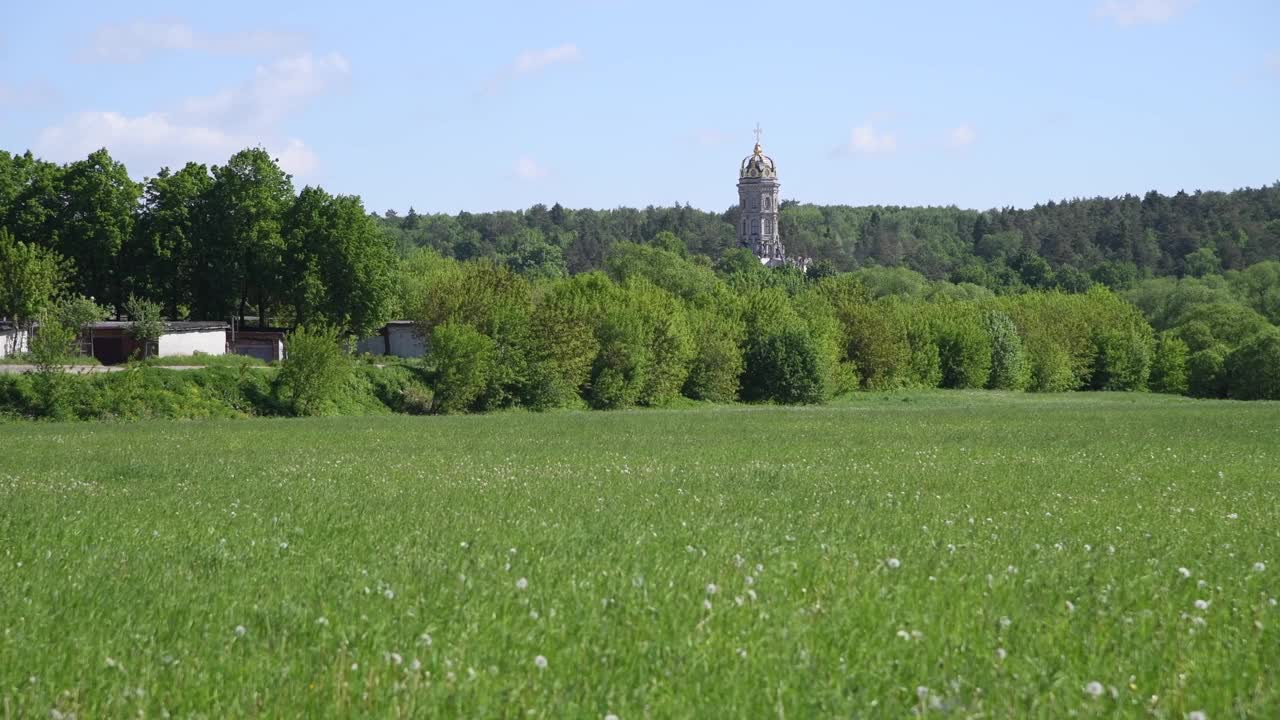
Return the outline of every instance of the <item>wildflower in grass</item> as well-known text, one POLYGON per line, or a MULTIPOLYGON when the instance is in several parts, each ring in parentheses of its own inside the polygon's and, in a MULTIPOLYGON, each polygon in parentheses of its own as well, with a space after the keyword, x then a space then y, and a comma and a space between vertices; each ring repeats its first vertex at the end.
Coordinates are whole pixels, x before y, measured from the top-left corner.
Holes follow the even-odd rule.
POLYGON ((282 550, 287 550, 289 546, 288 542, 283 541, 279 543, 279 548, 282 550))
POLYGON ((393 652, 384 653, 384 659, 394 665, 401 665, 403 661, 403 657, 399 653, 393 652))
POLYGON ((744 581, 747 586, 750 586, 754 584, 755 580, 753 576, 749 575, 745 577, 744 581))
POLYGON ((616 714, 611 713, 607 713, 602 720, 620 720, 616 714))
POLYGON ((1105 690, 1102 684, 1097 681, 1091 681, 1084 688, 1085 693, 1096 698, 1102 696, 1105 690))
POLYGON ((1202 611, 1208 609, 1209 605, 1210 605, 1209 601, 1201 599, 1196 599, 1194 603, 1195 608, 1202 611))
POLYGON ((1074 613, 1076 607, 1072 601, 1069 600, 1065 601, 1065 609, 1070 613, 1074 613))
POLYGON ((546 657, 542 655, 537 655, 534 660, 535 666, 540 670, 545 670, 548 666, 548 661, 546 657))
POLYGON ((929 695, 929 688, 925 686, 918 686, 916 689, 916 694, 918 699, 922 701, 926 699, 929 695))
POLYGON ((1017 574, 1018 570, 1016 566, 1010 565, 1007 568, 1007 573, 1010 574, 1017 574))
POLYGON ((242 625, 237 625, 234 629, 234 634, 238 637, 242 637, 247 633, 247 629, 242 625))
POLYGON ((905 629, 901 629, 897 631, 896 636, 901 639, 906 640, 910 640, 911 636, 905 629))
MULTIPOLYGON (((747 592, 748 597, 754 602, 757 598, 757 593, 752 589, 748 589, 747 592)), ((1275 605, 1275 599, 1272 600, 1272 605, 1275 605)))
MULTIPOLYGON (((1197 710, 1189 712, 1187 716, 1187 720, 1207 720, 1207 716, 1205 712, 1197 710)), ((1218 474, 1221 476, 1221 473, 1218 474)))
POLYGON ((1178 567, 1178 573, 1185 579, 1189 579, 1192 575, 1191 571, 1185 567, 1178 567))
POLYGON ((705 590, 708 595, 713 595, 717 593, 719 588, 713 583, 711 583, 706 586, 705 590))
POLYGON ((386 588, 383 593, 384 597, 388 600, 393 600, 395 597, 395 592, 390 588, 386 588))
POLYGON ((1001 616, 998 621, 999 624, 1002 629, 1006 629, 1011 626, 1012 622, 1010 618, 1006 616, 1001 616))
POLYGON ((1253 566, 1253 570, 1256 572, 1264 572, 1266 569, 1266 565, 1262 562, 1256 562, 1253 566))
POLYGON ((328 626, 329 622, 327 618, 323 616, 321 616, 316 620, 316 624, 323 626, 328 626))
POLYGON ((714 607, 709 599, 704 599, 703 604, 704 609, 709 611, 714 607))
POLYGON ((1000 648, 996 648, 995 653, 996 659, 999 661, 1004 661, 1007 657, 1007 651, 1002 647, 998 647, 1000 648))
POLYGON ((886 560, 885 565, 890 569, 898 569, 901 565, 900 561, 896 558, 891 557, 886 560))
POLYGON ((419 644, 428 647, 432 646, 433 640, 432 636, 428 633, 422 633, 419 638, 419 644))
POLYGON ((1234 513, 1229 513, 1226 517, 1230 520, 1234 520, 1238 519, 1238 514, 1233 512, 1234 513))
POLYGON ((515 582, 516 589, 521 590, 525 590, 528 586, 528 582, 527 578, 521 577, 515 582))
POLYGON ((422 665, 419 659, 414 658, 411 662, 409 667, 411 671, 417 672, 421 669, 422 665))

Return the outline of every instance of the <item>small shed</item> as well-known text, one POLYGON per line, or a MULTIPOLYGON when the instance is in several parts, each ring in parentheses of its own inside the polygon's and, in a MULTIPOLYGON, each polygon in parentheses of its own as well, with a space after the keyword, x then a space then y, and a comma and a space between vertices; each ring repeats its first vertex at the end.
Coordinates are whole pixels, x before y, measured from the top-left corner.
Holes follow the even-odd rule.
POLYGON ((420 358, 426 354, 426 346, 413 321, 405 320, 395 320, 387 323, 376 335, 360 339, 357 344, 357 352, 380 356, 391 356, 405 358, 420 358))
POLYGON ((249 329, 237 328, 228 332, 227 341, 228 352, 235 354, 258 358, 267 362, 279 361, 285 359, 285 343, 287 331, 279 328, 255 328, 249 329))
MULTIPOLYGON (((150 355, 158 357, 188 356, 197 354, 214 355, 226 355, 228 323, 219 321, 166 321, 161 336, 151 349, 150 355)), ((92 355, 104 365, 111 365, 125 362, 135 355, 143 355, 143 346, 130 334, 132 323, 127 321, 103 321, 89 324, 85 331, 87 337, 82 339, 91 349, 92 355)))
POLYGON ((9 322, 0 322, 0 358, 21 354, 28 351, 28 331, 9 322))

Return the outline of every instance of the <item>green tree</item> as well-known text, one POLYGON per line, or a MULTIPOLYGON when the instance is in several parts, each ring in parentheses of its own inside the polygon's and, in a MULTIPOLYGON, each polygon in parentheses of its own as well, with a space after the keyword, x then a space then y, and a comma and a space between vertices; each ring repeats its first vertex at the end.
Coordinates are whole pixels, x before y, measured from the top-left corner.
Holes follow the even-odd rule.
POLYGON ((210 219, 207 206, 213 181, 205 165, 188 163, 175 173, 163 167, 155 177, 147 179, 144 186, 142 204, 135 228, 135 241, 129 257, 135 265, 128 290, 163 301, 168 317, 181 318, 182 311, 196 304, 196 296, 207 297, 211 292, 207 286, 225 281, 220 268, 209 254, 208 233, 210 219))
POLYGON ((1225 370, 1230 397, 1245 400, 1280 400, 1280 329, 1271 328, 1257 334, 1231 352, 1225 359, 1225 370))
POLYGON ((62 176, 61 201, 57 218, 58 232, 57 249, 74 263, 76 270, 71 279, 73 288, 86 296, 103 298, 107 303, 119 306, 124 298, 122 294, 124 269, 120 265, 122 251, 131 236, 141 190, 139 185, 130 179, 124 165, 113 160, 104 148, 90 154, 87 159, 69 164, 62 176))
POLYGON ((165 328, 160 304, 131 295, 124 303, 124 310, 130 319, 129 330, 130 335, 143 347, 143 359, 150 357, 152 345, 157 344, 165 328))
POLYGON ((1029 369, 1021 337, 1018 335, 1016 326, 1007 314, 996 310, 988 310, 983 317, 985 329, 991 340, 991 354, 990 373, 985 387, 1002 390, 1023 390, 1030 381, 1029 369))
POLYGON ((1225 359, 1228 351, 1224 346, 1216 345, 1194 353, 1190 357, 1188 363, 1188 392, 1192 397, 1209 398, 1227 397, 1227 378, 1225 359))
POLYGON ((250 306, 257 308, 258 324, 265 324, 273 306, 284 297, 282 224, 285 213, 295 199, 291 177, 284 173, 265 150, 259 147, 240 151, 231 157, 225 165, 212 167, 213 183, 209 191, 209 211, 210 233, 207 251, 208 264, 217 274, 219 281, 208 286, 192 301, 199 315, 206 317, 225 317, 235 311, 243 323, 250 306))
POLYGON ((1188 369, 1189 353, 1188 346, 1176 334, 1166 331, 1157 337, 1150 375, 1150 389, 1156 392, 1171 394, 1186 394, 1188 390, 1188 369))
POLYGON ((824 382, 819 345, 810 334, 800 327, 787 327, 750 340, 746 354, 746 364, 750 371, 742 392, 745 400, 752 401, 767 401, 785 404, 818 404, 825 400, 824 382))
POLYGON ((289 334, 286 346, 287 355, 276 378, 276 391, 296 416, 326 415, 344 395, 352 374, 351 356, 342 348, 339 328, 320 324, 308 326, 299 326, 289 334))
POLYGON ((496 359, 496 347, 493 340, 467 324, 444 323, 435 327, 431 335, 429 362, 434 368, 434 398, 433 407, 437 412, 446 413, 463 412, 472 408, 489 384, 496 359))
POLYGON ((0 227, 0 317, 11 318, 18 326, 29 330, 36 318, 51 307, 55 298, 62 290, 66 282, 67 264, 56 251, 16 240, 7 229, 0 227))

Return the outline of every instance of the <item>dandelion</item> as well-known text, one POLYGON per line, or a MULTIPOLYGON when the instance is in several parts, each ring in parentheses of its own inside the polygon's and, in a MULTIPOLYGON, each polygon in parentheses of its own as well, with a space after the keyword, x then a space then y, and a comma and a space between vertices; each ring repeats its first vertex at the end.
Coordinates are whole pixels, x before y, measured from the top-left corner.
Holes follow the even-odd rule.
MULTIPOLYGON (((1198 711, 1192 711, 1187 714, 1187 720, 1207 720, 1207 716, 1205 712, 1197 710, 1198 711)), ((1221 473, 1218 474, 1221 476, 1221 473)))
POLYGON ((1207 610, 1210 604, 1208 600, 1198 599, 1193 602, 1195 607, 1195 608, 1199 610, 1207 610))
POLYGON ((529 616, 532 620, 537 621, 540 616, 538 610, 530 610, 529 616))
POLYGON ((411 671, 417 672, 421 669, 422 665, 419 659, 414 658, 411 662, 409 667, 411 671))
POLYGON ((1072 601, 1068 600, 1065 603, 1066 610, 1070 613, 1074 613, 1076 607, 1072 601))
POLYGON ((433 640, 432 636, 428 633, 422 633, 419 638, 419 643, 424 646, 429 647, 433 644, 433 640))
POLYGON ((734 601, 737 606, 741 606, 745 604, 745 597, 738 595, 740 596, 735 596, 734 601))
POLYGON ((998 661, 1004 661, 1007 656, 1007 652, 1004 648, 1000 647, 995 650, 995 655, 998 661))
POLYGON ((754 584, 755 580, 753 576, 749 575, 745 577, 744 581, 747 586, 750 586, 754 584))
POLYGON ((521 577, 516 581, 515 585, 516 589, 521 590, 525 590, 528 586, 528 582, 527 578, 521 577))
POLYGON ((542 655, 537 655, 534 659, 534 663, 536 667, 540 670, 545 670, 548 665, 548 661, 546 657, 542 655))
POLYGON ((896 636, 901 639, 906 640, 912 639, 909 632, 901 629, 897 631, 896 636))
POLYGON ((1264 572, 1266 569, 1266 565, 1262 562, 1256 562, 1253 566, 1253 570, 1256 572, 1264 572))
POLYGON ((1010 565, 1007 568, 1007 573, 1010 574, 1017 574, 1018 570, 1016 566, 1010 565))
POLYGON ((620 720, 616 714, 611 713, 607 713, 602 720, 620 720))
POLYGON ((1239 518, 1238 514, 1233 512, 1234 513, 1229 513, 1226 517, 1230 520, 1235 520, 1239 518))
POLYGON ((704 609, 709 611, 714 607, 709 599, 704 599, 703 604, 704 609))
POLYGON ((1085 693, 1095 698, 1100 697, 1104 692, 1104 687, 1099 681, 1091 681, 1084 688, 1085 693))
POLYGON ((283 541, 279 543, 279 548, 282 550, 287 550, 289 546, 288 542, 283 541))
POLYGON ((390 588, 386 588, 383 593, 384 597, 388 600, 393 600, 395 597, 395 592, 390 588))
POLYGON ((706 585, 705 591, 709 595, 713 595, 717 593, 719 588, 713 583, 706 585))
POLYGON ((247 633, 247 629, 242 625, 237 625, 234 629, 234 634, 238 637, 242 637, 247 633))
POLYGON ((1185 579, 1189 579, 1192 575, 1191 571, 1185 567, 1178 567, 1178 573, 1185 579))
POLYGON ((886 559, 886 566, 890 569, 899 569, 901 562, 896 558, 891 558, 886 559))
POLYGON ((928 687, 924 686, 918 686, 916 689, 917 698, 923 701, 928 697, 930 691, 928 687))
MULTIPOLYGON (((748 589, 747 592, 748 597, 754 602, 757 598, 757 593, 752 589, 748 589)), ((1275 600, 1273 597, 1271 605, 1276 605, 1275 600)))
POLYGON ((1008 616, 1003 616, 999 618, 998 622, 1001 628, 1005 628, 1006 629, 1012 625, 1012 621, 1008 616))
POLYGON ((316 620, 316 624, 323 626, 328 626, 329 622, 327 618, 323 616, 321 616, 316 620))
POLYGON ((389 662, 394 665, 401 665, 403 661, 403 657, 399 653, 393 652, 389 652, 384 654, 384 658, 389 662))

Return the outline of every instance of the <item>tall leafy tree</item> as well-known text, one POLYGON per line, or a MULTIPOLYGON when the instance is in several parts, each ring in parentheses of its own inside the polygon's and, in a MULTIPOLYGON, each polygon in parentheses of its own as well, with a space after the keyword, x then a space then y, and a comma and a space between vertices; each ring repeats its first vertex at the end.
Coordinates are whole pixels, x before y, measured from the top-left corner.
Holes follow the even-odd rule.
POLYGON ((128 269, 120 266, 121 252, 131 235, 141 191, 139 184, 131 180, 124 165, 112 159, 104 148, 90 154, 85 160, 72 163, 66 167, 61 184, 61 201, 56 220, 58 236, 55 247, 75 264, 76 270, 72 278, 73 287, 81 293, 117 306, 123 304, 123 275, 128 269))
POLYGON ((283 296, 283 248, 282 225, 285 213, 294 200, 293 182, 262 147, 242 150, 231 157, 225 165, 212 167, 213 184, 210 190, 208 260, 220 281, 200 303, 201 315, 223 317, 234 311, 243 321, 250 307, 256 309, 259 325, 266 322, 273 307, 283 296))
POLYGON ((189 163, 175 173, 164 167, 144 184, 143 201, 135 232, 135 240, 129 256, 134 268, 130 290, 161 301, 169 318, 179 317, 182 308, 194 305, 197 293, 206 294, 205 284, 219 280, 221 274, 207 256, 208 202, 213 180, 205 165, 189 163))

